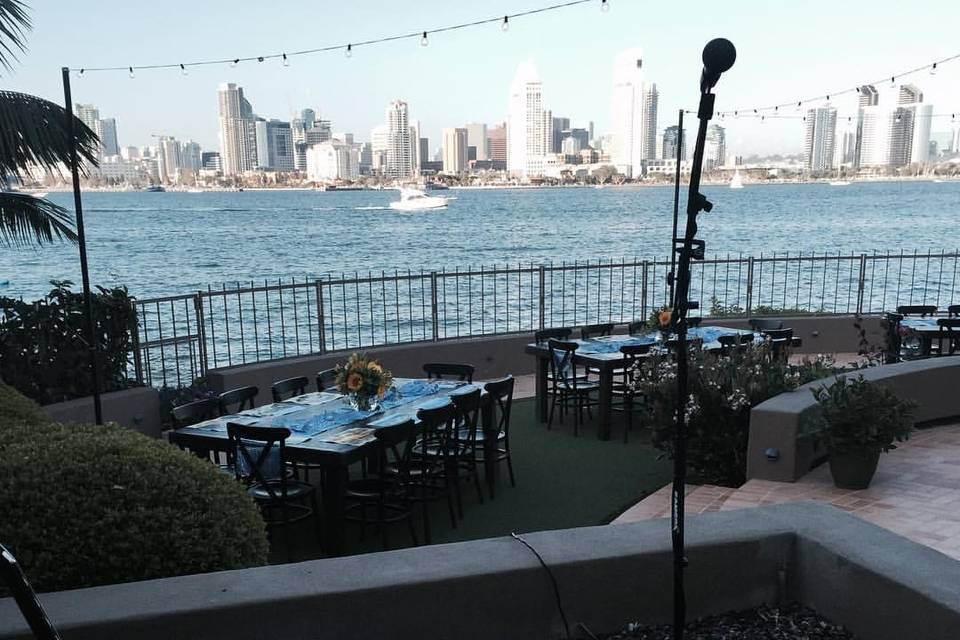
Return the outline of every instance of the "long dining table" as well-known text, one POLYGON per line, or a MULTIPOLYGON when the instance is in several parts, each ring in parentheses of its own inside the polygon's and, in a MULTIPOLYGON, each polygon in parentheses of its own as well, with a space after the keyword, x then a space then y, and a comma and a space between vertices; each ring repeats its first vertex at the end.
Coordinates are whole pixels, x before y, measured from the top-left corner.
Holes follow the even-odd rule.
MULTIPOLYGON (((350 406, 346 397, 338 393, 315 392, 174 430, 169 433, 170 443, 195 451, 229 452, 230 446, 226 426, 228 422, 250 425, 288 428, 291 433, 285 444, 286 460, 319 466, 321 474, 322 544, 327 555, 342 555, 345 547, 344 512, 348 467, 374 453, 377 446, 373 433, 381 423, 387 426, 398 423, 398 418, 411 418, 416 422, 418 409, 448 403, 453 395, 470 391, 475 387, 481 389, 480 427, 486 435, 493 430, 493 408, 482 382, 471 383, 442 380, 395 379, 392 393, 388 393, 383 403, 384 407, 373 412, 358 412, 350 406)), ((490 450, 496 445, 496 437, 484 437, 483 442, 485 449, 485 480, 489 485, 495 481, 496 467, 495 457, 490 450)))
MULTIPOLYGON (((579 345, 573 357, 573 364, 595 370, 599 377, 597 437, 603 441, 611 438, 614 377, 615 372, 624 366, 625 357, 619 350, 621 346, 633 344, 662 344, 659 331, 636 335, 612 335, 583 340, 579 339, 571 340, 579 345)), ((529 343, 525 349, 526 353, 534 356, 536 360, 536 416, 539 422, 547 422, 549 403, 549 385, 548 381, 549 363, 549 352, 547 343, 529 343)), ((702 339, 704 349, 712 350, 720 348, 719 337, 726 335, 756 335, 750 330, 716 326, 704 327, 693 327, 688 330, 688 337, 702 339)))
POLYGON ((930 317, 905 317, 899 321, 900 326, 904 328, 908 334, 914 334, 919 340, 919 357, 930 357, 932 353, 932 347, 934 340, 940 341, 952 339, 956 334, 951 332, 938 324, 939 317, 934 316, 930 317))

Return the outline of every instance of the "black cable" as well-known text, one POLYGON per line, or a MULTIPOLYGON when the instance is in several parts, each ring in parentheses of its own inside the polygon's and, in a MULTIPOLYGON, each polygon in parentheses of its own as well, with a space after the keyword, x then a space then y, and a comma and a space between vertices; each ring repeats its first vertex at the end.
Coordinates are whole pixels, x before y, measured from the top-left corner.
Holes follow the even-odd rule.
POLYGON ((569 625, 564 610, 557 581, 553 573, 544 560, 540 553, 521 536, 511 531, 511 536, 525 546, 535 555, 539 562, 546 572, 552 584, 553 589, 558 610, 562 620, 565 631, 565 637, 569 640, 571 638, 569 625))

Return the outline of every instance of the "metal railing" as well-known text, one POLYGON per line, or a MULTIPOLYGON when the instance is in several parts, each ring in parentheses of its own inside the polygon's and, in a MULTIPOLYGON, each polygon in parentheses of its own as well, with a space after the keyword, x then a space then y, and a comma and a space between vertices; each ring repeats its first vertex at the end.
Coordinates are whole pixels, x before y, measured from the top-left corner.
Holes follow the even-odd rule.
MULTIPOLYGON (((532 331, 542 328, 645 319, 668 301, 668 259, 633 260, 495 266, 433 271, 328 275, 322 278, 227 285, 190 294, 138 300, 138 353, 132 358, 138 378, 148 384, 172 386, 187 384, 214 368, 303 355, 404 343, 532 331)), ((957 288, 958 252, 908 253, 858 254, 792 254, 718 257, 694 263, 691 298, 700 302, 703 316, 791 313, 845 314, 882 312, 903 304, 925 303, 943 305, 960 300, 957 288)))

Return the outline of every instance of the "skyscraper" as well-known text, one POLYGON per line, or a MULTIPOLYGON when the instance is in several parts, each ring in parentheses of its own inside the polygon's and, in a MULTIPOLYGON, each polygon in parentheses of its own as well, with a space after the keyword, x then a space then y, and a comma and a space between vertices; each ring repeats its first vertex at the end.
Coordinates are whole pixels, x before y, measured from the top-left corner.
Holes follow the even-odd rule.
POLYGON ((444 128, 442 134, 442 153, 443 171, 448 174, 459 175, 465 172, 467 168, 467 151, 469 135, 467 128, 444 128))
POLYGON ((545 160, 545 155, 550 147, 545 119, 542 96, 542 84, 535 66, 532 60, 527 60, 519 65, 509 91, 506 130, 507 168, 511 175, 523 178, 543 175, 545 160))
POLYGON ((408 106, 406 102, 399 100, 395 100, 389 104, 386 110, 386 120, 387 130, 385 175, 392 178, 408 178, 413 174, 412 151, 408 106))
POLYGON ((889 165, 896 167, 904 166, 914 162, 926 162, 929 156, 930 124, 932 113, 932 105, 923 104, 923 93, 914 85, 908 84, 899 86, 897 107, 893 111, 890 127, 889 165))
POLYGON ((274 119, 268 120, 258 119, 256 123, 257 155, 257 163, 260 168, 284 172, 294 171, 295 167, 295 156, 291 123, 274 119))
POLYGON ((100 137, 102 156, 114 156, 119 155, 119 148, 117 134, 116 118, 108 118, 99 120, 100 137))
POLYGON ((506 128, 502 125, 489 127, 487 136, 490 160, 493 161, 506 163, 507 157, 506 128))
POLYGON ((655 155, 656 137, 656 123, 648 123, 651 113, 656 114, 656 90, 652 87, 649 93, 645 91, 642 69, 643 63, 641 48, 633 48, 621 52, 614 58, 612 96, 612 139, 611 160, 618 170, 631 178, 642 174, 642 163, 652 145, 655 155))
POLYGON ((806 116, 805 153, 805 166, 812 171, 824 171, 832 168, 835 149, 836 121, 837 110, 828 104, 822 107, 808 110, 806 116))
POLYGON ((221 150, 222 172, 227 176, 239 174, 254 168, 256 164, 256 134, 254 117, 251 105, 244 97, 243 89, 232 83, 223 83, 218 88, 219 124, 219 135, 221 150))
POLYGON ((178 182, 180 177, 180 173, 182 162, 181 145, 179 141, 170 136, 161 136, 158 141, 157 165, 159 178, 161 182, 178 182))
POLYGON ((185 171, 195 172, 203 167, 202 159, 202 152, 200 144, 192 140, 187 140, 181 144, 181 168, 185 171))
POLYGON ((102 133, 100 116, 98 108, 91 104, 81 104, 77 103, 74 107, 74 111, 77 117, 100 138, 101 141, 97 148, 96 154, 98 157, 103 155, 102 133))
POLYGON ((476 148, 475 159, 479 161, 483 161, 489 159, 489 154, 487 138, 487 127, 485 123, 469 123, 465 125, 467 133, 467 146, 476 148))
POLYGON ((873 163, 873 157, 876 153, 876 122, 878 115, 879 93, 874 85, 864 85, 858 88, 859 95, 856 131, 856 144, 854 162, 854 167, 866 166, 873 163))
POLYGON ((656 141, 658 129, 657 128, 657 115, 659 94, 655 83, 651 83, 643 92, 643 126, 641 134, 642 138, 642 160, 656 159, 657 155, 656 141))
POLYGON ((552 132, 553 130, 551 149, 549 150, 553 153, 562 153, 562 142, 565 136, 565 132, 571 128, 571 119, 564 117, 553 117, 552 122, 552 132))
MULTIPOLYGON (((705 168, 710 169, 726 165, 726 153, 725 130, 721 125, 713 124, 708 127, 705 142, 704 162, 705 168)), ((687 146, 685 141, 683 147, 687 146)))
POLYGON ((662 159, 673 159, 686 160, 686 150, 688 143, 686 136, 686 132, 684 129, 682 141, 680 139, 680 128, 676 125, 672 125, 664 129, 662 147, 662 159), (678 143, 680 148, 678 153, 678 143))

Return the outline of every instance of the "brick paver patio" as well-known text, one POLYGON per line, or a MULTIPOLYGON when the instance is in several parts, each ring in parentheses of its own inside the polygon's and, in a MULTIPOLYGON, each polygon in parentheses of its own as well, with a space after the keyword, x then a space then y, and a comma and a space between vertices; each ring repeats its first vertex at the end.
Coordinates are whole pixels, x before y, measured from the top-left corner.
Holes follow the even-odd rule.
MULTIPOLYGON (((888 454, 882 455, 877 473, 868 489, 857 491, 834 488, 827 465, 821 465, 794 484, 752 479, 738 489, 712 486, 689 486, 687 492, 686 512, 693 515, 710 511, 731 510, 803 500, 826 502, 877 525, 960 560, 960 425, 929 428, 915 432, 909 441, 888 454)), ((669 484, 627 510, 614 523, 628 522, 669 516, 669 484)))

